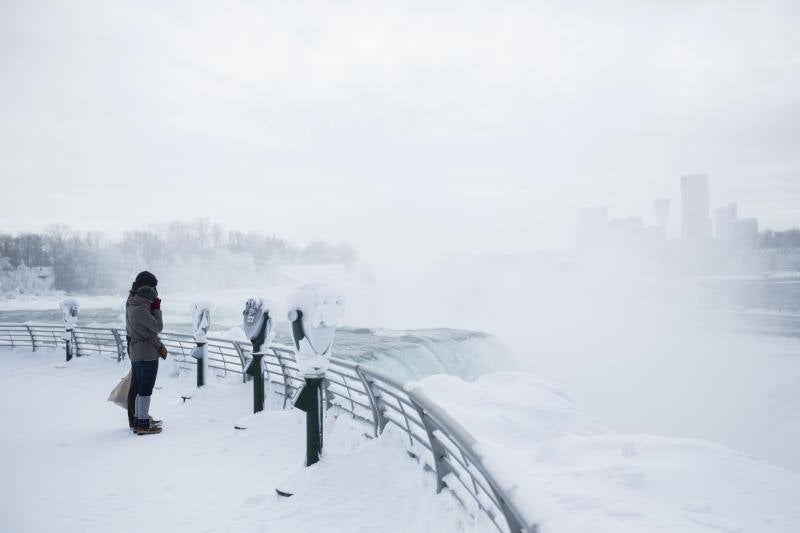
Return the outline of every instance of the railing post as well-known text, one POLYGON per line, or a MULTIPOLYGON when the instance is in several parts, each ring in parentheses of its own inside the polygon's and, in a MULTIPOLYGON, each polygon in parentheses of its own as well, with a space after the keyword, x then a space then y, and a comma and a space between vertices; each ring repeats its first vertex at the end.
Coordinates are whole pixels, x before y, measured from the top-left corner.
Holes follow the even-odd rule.
POLYGON ((405 421, 406 426, 406 430, 408 435, 410 446, 413 447, 414 443, 412 436, 412 431, 409 420, 408 415, 405 409, 403 401, 397 401, 398 404, 405 421))
MULTIPOLYGON (((333 405, 332 399, 333 393, 330 391, 331 383, 327 378, 323 378, 323 384, 324 394, 325 400, 326 410, 332 409, 334 404, 333 405)), ((347 378, 342 378, 345 379, 347 378)))
POLYGON ((425 428, 431 448, 434 464, 436 479, 436 492, 439 493, 443 488, 447 486, 444 481, 444 477, 453 471, 451 469, 444 460, 447 454, 447 450, 434 434, 435 428, 424 409, 415 399, 413 394, 409 394, 409 399, 416 410, 425 428))
POLYGON ((34 335, 30 326, 26 324, 25 326, 31 339, 31 341, 32 351, 36 351, 36 346, 35 339, 34 335))
POLYGON ((385 427, 386 421, 383 415, 383 410, 380 402, 379 397, 371 387, 372 381, 364 372, 358 364, 354 370, 361 380, 370 403, 372 410, 375 434, 375 437, 379 436, 385 427))
POLYGON ((243 383, 247 383, 249 376, 245 371, 246 362, 243 350, 239 342, 240 341, 232 341, 235 349, 239 357, 243 372, 242 373, 243 379, 243 383))
POLYGON ((283 408, 285 408, 288 400, 292 396, 291 391, 291 381, 288 373, 287 368, 283 361, 284 356, 280 354, 277 350, 273 349, 273 353, 275 353, 278 359, 278 362, 280 366, 284 384, 284 397, 283 408))
POLYGON ((118 362, 122 361, 125 355, 125 350, 121 336, 119 330, 113 327, 111 330, 115 340, 117 347, 118 358, 118 362))
MULTIPOLYGON (((346 374, 342 373, 341 375, 344 383, 348 398, 350 402, 350 408, 354 418, 355 418, 355 404, 352 397, 351 388, 346 374)), ((328 407, 328 408, 332 408, 332 400, 328 407)), ((325 392, 329 392, 327 388, 325 392)))
POLYGON ((227 362, 225 358, 225 354, 221 346, 219 349, 219 355, 223 365, 223 377, 227 377, 227 362))

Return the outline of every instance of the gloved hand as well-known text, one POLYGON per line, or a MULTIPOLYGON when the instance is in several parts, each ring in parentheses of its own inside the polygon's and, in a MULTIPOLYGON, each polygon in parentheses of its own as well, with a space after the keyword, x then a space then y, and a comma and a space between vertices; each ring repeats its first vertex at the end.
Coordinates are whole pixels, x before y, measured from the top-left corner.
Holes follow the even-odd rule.
POLYGON ((152 302, 150 306, 151 310, 160 310, 161 301, 160 298, 155 298, 152 302))

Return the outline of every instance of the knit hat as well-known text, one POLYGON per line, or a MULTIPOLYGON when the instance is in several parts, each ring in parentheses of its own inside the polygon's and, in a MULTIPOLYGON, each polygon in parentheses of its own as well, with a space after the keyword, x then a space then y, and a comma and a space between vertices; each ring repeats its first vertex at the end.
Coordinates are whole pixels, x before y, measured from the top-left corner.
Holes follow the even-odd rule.
POLYGON ((131 289, 135 290, 140 287, 145 286, 156 287, 158 283, 157 277, 148 271, 141 271, 136 277, 131 289))

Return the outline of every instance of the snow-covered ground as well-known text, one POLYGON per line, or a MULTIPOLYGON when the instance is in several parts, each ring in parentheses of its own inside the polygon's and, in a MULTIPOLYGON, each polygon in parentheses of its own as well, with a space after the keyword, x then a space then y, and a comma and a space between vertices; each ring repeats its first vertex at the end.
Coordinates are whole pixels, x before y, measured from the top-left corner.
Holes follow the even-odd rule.
POLYGON ((471 383, 449 376, 433 376, 420 382, 427 395, 446 408, 478 441, 481 455, 517 505, 539 524, 541 533, 606 532, 610 533, 659 532, 705 533, 716 532, 800 532, 800 474, 707 441, 638 434, 615 433, 579 407, 563 389, 524 372, 506 372, 486 375, 471 383))
POLYGON ((128 366, 108 359, 88 357, 76 359, 63 369, 62 352, 0 352, 0 412, 5 428, 0 439, 0 470, 3 476, 0 497, 0 531, 7 532, 225 532, 299 532, 312 530, 346 532, 404 531, 408 532, 489 531, 487 524, 474 522, 449 494, 435 494, 432 478, 402 451, 402 440, 390 434, 374 442, 361 436, 368 429, 345 418, 329 422, 325 456, 314 476, 315 483, 301 485, 299 494, 289 500, 277 497, 275 486, 299 468, 304 456, 303 414, 296 411, 266 411, 248 431, 235 431, 233 423, 252 409, 252 388, 234 379, 221 381, 184 405, 178 394, 193 387, 193 376, 172 377, 167 363, 161 366, 151 412, 164 419, 165 432, 155 436, 135 436, 128 432, 125 411, 105 400, 128 366))
MULTIPOLYGON (((303 451, 302 414, 291 411, 269 411, 256 417, 248 431, 234 431, 232 423, 251 410, 251 388, 235 379, 220 379, 186 404, 178 396, 193 385, 193 375, 176 376, 169 361, 161 367, 152 411, 166 421, 162 435, 139 437, 128 434, 124 411, 104 400, 128 366, 106 358, 82 357, 64 366, 62 352, 0 352, 0 414, 7 429, 0 440, 0 467, 4 475, 0 498, 0 531, 142 531, 295 531, 494 531, 484 518, 472 519, 447 492, 435 495, 432 477, 404 453, 404 441, 390 432, 375 441, 362 436, 369 428, 344 416, 329 420, 324 459, 298 486, 298 494, 289 500, 276 497, 274 487, 300 467, 303 451)), ((525 372, 488 373, 471 384, 451 376, 431 376, 415 385, 445 408, 478 439, 478 451, 518 506, 547 533, 576 532, 800 532, 800 475, 724 447, 697 440, 617 433, 579 407, 564 390, 525 372)))

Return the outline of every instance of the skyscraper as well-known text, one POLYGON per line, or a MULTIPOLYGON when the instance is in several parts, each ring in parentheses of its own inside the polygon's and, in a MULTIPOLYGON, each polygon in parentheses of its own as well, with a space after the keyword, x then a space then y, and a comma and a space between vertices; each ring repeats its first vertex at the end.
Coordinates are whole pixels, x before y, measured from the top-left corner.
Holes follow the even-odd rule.
POLYGON ((730 203, 721 207, 716 210, 716 236, 719 241, 724 244, 731 244, 735 236, 735 229, 738 218, 738 208, 736 203, 730 203))
POLYGON ((688 242, 701 242, 711 238, 711 221, 709 217, 709 197, 708 176, 703 174, 681 176, 682 239, 688 242))

